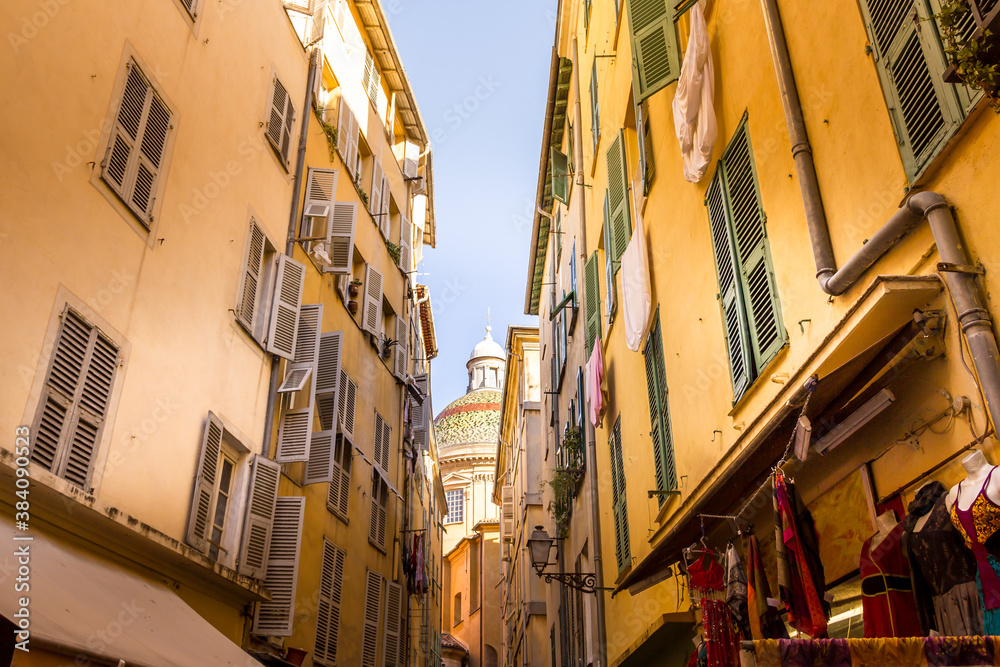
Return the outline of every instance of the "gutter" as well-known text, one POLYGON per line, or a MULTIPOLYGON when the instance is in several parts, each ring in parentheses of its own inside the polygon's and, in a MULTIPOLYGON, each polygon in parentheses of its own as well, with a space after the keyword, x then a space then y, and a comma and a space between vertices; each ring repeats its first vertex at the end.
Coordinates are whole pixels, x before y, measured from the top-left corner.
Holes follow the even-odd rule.
POLYGON ((969 348, 989 415, 994 425, 1000 424, 1000 353, 984 295, 976 279, 983 269, 972 265, 947 201, 942 195, 934 192, 920 192, 909 197, 900 209, 838 271, 830 239, 828 226, 816 176, 814 162, 806 131, 801 105, 776 0, 761 0, 767 36, 775 69, 800 184, 820 288, 827 294, 838 297, 855 285, 866 271, 905 235, 927 218, 941 261, 937 266, 951 295, 961 328, 969 348))

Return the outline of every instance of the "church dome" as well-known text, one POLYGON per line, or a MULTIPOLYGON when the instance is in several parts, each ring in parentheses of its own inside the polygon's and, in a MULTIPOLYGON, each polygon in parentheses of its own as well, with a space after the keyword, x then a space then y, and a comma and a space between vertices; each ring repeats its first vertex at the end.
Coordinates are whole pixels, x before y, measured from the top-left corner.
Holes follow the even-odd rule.
POLYGON ((498 436, 500 420, 501 392, 494 389, 480 389, 468 393, 449 404, 435 419, 435 430, 439 447, 478 443, 494 443, 498 436))
POLYGON ((487 357, 506 359, 506 354, 503 347, 494 341, 491 335, 491 327, 487 327, 487 332, 484 340, 479 342, 474 348, 470 356, 470 361, 480 358, 487 357))

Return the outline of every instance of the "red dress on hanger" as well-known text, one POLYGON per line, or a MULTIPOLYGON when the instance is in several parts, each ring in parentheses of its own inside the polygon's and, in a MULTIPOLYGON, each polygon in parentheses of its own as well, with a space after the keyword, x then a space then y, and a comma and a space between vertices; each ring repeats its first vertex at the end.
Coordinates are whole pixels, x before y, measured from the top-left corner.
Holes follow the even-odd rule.
POLYGON ((860 574, 862 578, 862 600, 865 638, 894 637, 919 637, 921 633, 916 601, 913 595, 908 560, 902 548, 904 526, 900 523, 872 550, 874 536, 866 541, 863 547, 860 560, 860 574))

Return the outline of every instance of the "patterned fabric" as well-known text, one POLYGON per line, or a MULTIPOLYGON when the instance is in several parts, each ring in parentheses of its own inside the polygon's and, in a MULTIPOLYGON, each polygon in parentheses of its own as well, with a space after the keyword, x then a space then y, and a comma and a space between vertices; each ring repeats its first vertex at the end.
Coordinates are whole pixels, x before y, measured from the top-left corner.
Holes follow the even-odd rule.
POLYGON ((788 612, 788 623, 797 630, 812 637, 824 637, 827 631, 827 619, 820 593, 817 589, 803 545, 800 539, 798 517, 792 508, 791 491, 786 485, 784 475, 778 470, 774 478, 774 498, 776 512, 781 530, 776 536, 780 542, 778 563, 779 573, 779 590, 788 612), (782 547, 784 551, 785 586, 781 584, 782 577, 782 547))
POLYGON ((849 649, 851 657, 851 664, 860 667, 883 667, 887 665, 905 665, 922 666, 927 664, 925 656, 925 646, 923 638, 905 638, 903 639, 858 639, 849 643, 849 649))
POLYGON ((972 667, 1000 665, 1000 637, 949 637, 921 638, 785 640, 754 640, 754 653, 758 667, 817 667, 821 666, 850 667, 972 667))
POLYGON ((750 637, 748 602, 748 586, 747 577, 735 545, 729 543, 726 554, 726 601, 735 625, 742 636, 746 638, 750 637))
POLYGON ((767 600, 771 597, 770 587, 759 552, 756 536, 751 533, 748 542, 748 605, 750 616, 749 622, 752 636, 755 640, 784 638, 788 637, 787 631, 776 609, 768 604, 767 600))
POLYGON ((730 620, 728 607, 723 601, 701 598, 702 622, 704 630, 705 645, 707 645, 707 667, 737 667, 737 647, 730 620))
POLYGON ((995 644, 993 640, 988 641, 981 637, 939 637, 925 639, 925 653, 928 667, 953 667, 971 665, 995 665, 995 644))
POLYGON ((470 392, 449 404, 438 416, 435 421, 435 430, 439 447, 471 443, 495 442, 500 420, 500 410, 501 392, 494 390, 483 389, 470 392))
POLYGON ((1000 553, 996 540, 991 539, 1000 531, 1000 507, 986 496, 985 490, 989 485, 991 477, 996 468, 994 467, 990 472, 970 507, 964 511, 959 508, 962 482, 959 483, 956 501, 952 507, 951 516, 954 525, 964 536, 966 544, 972 551, 976 558, 978 569, 978 580, 985 610, 994 610, 1000 608, 1000 569, 993 566, 987 556, 1000 553))
POLYGON ((865 638, 891 637, 913 637, 922 635, 910 578, 908 561, 902 549, 903 524, 897 524, 890 533, 873 548, 874 536, 865 542, 860 559, 860 575, 862 579, 862 598, 865 638))

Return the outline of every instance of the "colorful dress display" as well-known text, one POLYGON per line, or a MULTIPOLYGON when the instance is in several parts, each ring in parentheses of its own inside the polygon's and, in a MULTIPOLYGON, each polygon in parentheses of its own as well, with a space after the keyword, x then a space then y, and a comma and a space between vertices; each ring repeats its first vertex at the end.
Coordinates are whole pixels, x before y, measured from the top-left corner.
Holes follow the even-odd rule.
POLYGON ((996 468, 992 469, 970 507, 965 510, 959 509, 962 483, 958 484, 958 498, 952 507, 951 517, 954 524, 964 536, 966 544, 976 558, 977 566, 977 583, 980 603, 984 611, 984 632, 988 635, 1000 635, 1000 559, 996 558, 1000 551, 1000 539, 997 535, 1000 530, 1000 507, 989 498, 985 492, 989 485, 991 477, 996 468))
POLYGON ((774 499, 777 563, 779 593, 788 611, 788 623, 797 630, 812 637, 825 637, 827 632, 827 609, 822 601, 825 590, 821 564, 817 573, 818 556, 812 564, 809 553, 809 540, 804 539, 804 527, 812 528, 812 518, 801 506, 794 488, 779 470, 774 475, 774 499))
POLYGON ((872 549, 874 536, 864 543, 860 560, 860 573, 862 580, 862 601, 865 638, 894 637, 914 637, 922 634, 910 577, 909 563, 902 547, 904 524, 897 524, 879 544, 872 549))

